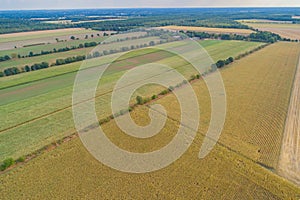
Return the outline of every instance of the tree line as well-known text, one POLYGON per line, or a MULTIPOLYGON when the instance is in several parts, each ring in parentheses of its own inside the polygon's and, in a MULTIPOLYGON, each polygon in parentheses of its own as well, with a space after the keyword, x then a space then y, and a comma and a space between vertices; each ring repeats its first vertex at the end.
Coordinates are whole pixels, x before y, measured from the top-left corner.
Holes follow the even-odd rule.
POLYGON ((43 63, 37 63, 30 66, 27 65, 22 68, 22 70, 20 70, 20 69, 16 67, 11 67, 6 69, 5 68, 3 72, 0 72, 0 77, 6 76, 10 76, 18 74, 23 72, 27 72, 34 71, 47 68, 49 67, 49 63, 45 62, 41 62, 43 63))
MULTIPOLYGON (((298 42, 298 40, 293 40, 285 38, 282 38, 280 35, 266 31, 260 31, 256 30, 258 31, 247 36, 243 35, 233 34, 224 34, 208 33, 204 32, 186 31, 185 34, 186 34, 190 37, 196 37, 200 39, 211 39, 230 40, 236 40, 249 41, 258 42, 273 43, 279 41, 289 41, 298 42)), ((179 31, 183 33, 185 31, 179 31)))
POLYGON ((6 61, 11 59, 11 57, 7 55, 3 56, 0 57, 0 62, 6 61))

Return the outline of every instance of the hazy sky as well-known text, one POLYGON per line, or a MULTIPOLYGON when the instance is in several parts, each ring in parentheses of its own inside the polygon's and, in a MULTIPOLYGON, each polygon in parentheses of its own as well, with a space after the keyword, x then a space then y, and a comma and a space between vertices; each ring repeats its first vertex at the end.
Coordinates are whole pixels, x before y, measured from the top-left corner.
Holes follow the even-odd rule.
POLYGON ((284 6, 293 7, 300 6, 300 0, 0 0, 0 10, 11 9, 53 9, 76 8, 109 8, 132 7, 196 7, 233 7, 250 6, 257 7, 284 6))

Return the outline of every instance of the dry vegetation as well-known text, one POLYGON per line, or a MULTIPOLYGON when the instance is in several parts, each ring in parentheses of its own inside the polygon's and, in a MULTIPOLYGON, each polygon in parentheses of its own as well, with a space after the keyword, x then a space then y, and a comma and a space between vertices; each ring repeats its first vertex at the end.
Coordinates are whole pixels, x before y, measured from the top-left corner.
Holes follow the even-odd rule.
MULTIPOLYGON (((293 82, 293 78, 298 60, 298 56, 300 53, 300 46, 295 43, 277 43, 260 51, 238 61, 227 69, 222 71, 222 75, 224 82, 227 95, 227 113, 224 131, 221 138, 221 142, 253 160, 271 168, 277 168, 278 157, 279 157, 284 126, 289 104, 289 99, 293 82)), ((201 111, 202 117, 206 119, 205 122, 209 123, 209 117, 204 117, 205 113, 209 112, 209 108, 204 107, 201 111)), ((170 109, 174 107, 171 99, 166 100, 166 106, 170 109)), ((203 86, 196 84, 196 91, 204 91, 204 82, 203 86)), ((179 118, 175 116, 171 113, 172 118, 179 118)), ((203 98, 202 92, 198 98, 203 98)))
POLYGON ((244 24, 259 30, 264 31, 269 31, 280 35, 281 37, 293 39, 300 39, 300 25, 298 24, 293 24, 281 23, 283 24, 277 23, 279 24, 273 23, 244 23, 244 24))
POLYGON ((50 35, 57 35, 55 36, 70 34, 71 34, 90 32, 83 28, 69 28, 67 29, 48 30, 38 31, 24 32, 14 33, 4 34, 0 34, 0 41, 3 42, 3 40, 21 40, 25 37, 33 37, 37 38, 46 37, 50 35))
POLYGON ((290 106, 286 122, 284 136, 279 164, 279 170, 282 175, 300 185, 300 122, 299 124, 300 118, 300 66, 300 62, 299 62, 294 84, 293 90, 290 101, 290 106))
MULTIPOLYGON (((0 176, 0 190, 2 195, 8 198, 72 198, 83 198, 92 199, 96 198, 135 199, 204 199, 300 199, 300 189, 262 166, 258 162, 275 169, 279 155, 284 124, 287 113, 291 88, 300 50, 300 46, 295 43, 276 43, 235 63, 222 71, 227 97, 228 110, 225 127, 219 142, 212 152, 203 160, 198 160, 198 153, 209 124, 210 114, 210 98, 206 87, 203 81, 194 82, 193 86, 197 92, 201 113, 200 127, 193 143, 186 153, 176 162, 164 169, 150 173, 137 175, 119 172, 103 165, 94 159, 81 144, 78 138, 64 144, 52 151, 43 154, 25 165, 0 176)), ((172 138, 176 132, 179 125, 177 121, 179 117, 178 103, 172 94, 156 101, 165 106, 169 117, 163 130, 157 135, 151 138, 143 140, 130 137, 118 129, 114 121, 109 122, 102 127, 109 138, 120 147, 135 152, 144 152, 156 150, 166 145, 172 138)), ((143 125, 149 123, 148 108, 144 106, 140 106, 130 114, 138 124, 143 125)), ((186 132, 191 131, 186 128, 186 132)))
POLYGON ((229 34, 233 34, 248 35, 254 32, 255 31, 245 29, 241 29, 223 28, 216 28, 200 27, 182 26, 163 26, 165 27, 160 27, 160 29, 172 30, 179 31, 181 30, 186 31, 194 31, 201 32, 216 33, 225 34, 223 33, 229 34))

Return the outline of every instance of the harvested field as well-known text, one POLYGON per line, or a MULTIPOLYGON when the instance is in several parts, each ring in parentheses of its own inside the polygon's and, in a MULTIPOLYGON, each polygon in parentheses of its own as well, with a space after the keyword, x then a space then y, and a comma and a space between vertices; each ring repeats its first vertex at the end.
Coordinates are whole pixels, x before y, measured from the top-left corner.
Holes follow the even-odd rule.
POLYGON ((48 30, 38 31, 26 32, 14 33, 4 34, 0 34, 0 42, 5 42, 21 40, 26 40, 31 39, 42 38, 52 36, 64 36, 62 35, 76 34, 89 33, 92 31, 82 28, 67 28, 69 29, 64 29, 48 30))
MULTIPOLYGON (((0 50, 0 56, 8 55, 10 56, 14 54, 22 56, 25 56, 29 54, 29 52, 33 52, 34 54, 39 53, 41 53, 42 49, 44 51, 53 51, 54 48, 58 49, 61 48, 76 46, 80 45, 78 44, 83 44, 86 42, 100 42, 104 40, 106 38, 102 37, 98 37, 94 38, 85 39, 77 40, 70 40, 70 38, 69 37, 67 42, 57 42, 49 44, 39 45, 32 46, 28 47, 24 47, 15 49, 16 48, 5 50, 0 50)), ((1 44, 0 45, 0 46, 4 47, 1 44)))
MULTIPOLYGON (((54 44, 58 43, 57 40, 57 39, 62 42, 72 41, 70 39, 71 36, 74 36, 75 38, 79 38, 79 40, 83 40, 87 34, 92 34, 96 35, 97 34, 101 34, 101 38, 103 36, 103 32, 89 31, 89 32, 82 34, 72 34, 57 36, 49 36, 47 37, 39 38, 24 40, 17 41, 3 42, 0 43, 0 50, 13 50, 15 49, 24 47, 37 44, 54 44)), ((42 45, 37 45, 40 46, 42 45)))
POLYGON ((159 29, 173 30, 178 31, 182 30, 185 31, 189 31, 206 32, 211 33, 228 34, 233 34, 248 35, 254 32, 255 31, 244 29, 240 29, 222 28, 217 28, 199 27, 181 26, 165 26, 163 27, 159 27, 159 29))
POLYGON ((296 39, 300 40, 300 25, 298 24, 287 24, 263 23, 244 23, 244 24, 259 30, 264 31, 269 31, 280 35, 280 36, 285 38, 296 39))
POLYGON ((292 181, 300 185, 300 60, 299 58, 298 68, 295 77, 294 85, 293 90, 291 95, 290 104, 289 110, 286 122, 283 140, 280 159, 279 160, 279 173, 283 176, 292 181))

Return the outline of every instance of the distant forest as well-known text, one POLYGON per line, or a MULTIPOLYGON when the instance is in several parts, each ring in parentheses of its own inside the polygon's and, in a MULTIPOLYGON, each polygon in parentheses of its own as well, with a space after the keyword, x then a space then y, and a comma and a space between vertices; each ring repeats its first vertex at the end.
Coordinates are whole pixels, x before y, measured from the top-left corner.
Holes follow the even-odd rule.
POLYGON ((46 30, 64 28, 74 28, 78 27, 83 28, 91 28, 96 30, 109 31, 107 30, 118 31, 128 31, 126 30, 142 27, 153 27, 169 25, 176 25, 199 26, 223 28, 232 28, 249 29, 249 27, 234 20, 243 19, 264 19, 284 21, 289 21, 293 23, 300 23, 300 19, 293 19, 292 16, 300 14, 300 8, 184 8, 162 9, 96 9, 64 10, 52 10, 6 11, 0 11, 0 34, 5 33, 39 30, 46 30), (75 22, 84 21, 84 23, 55 24, 51 23, 45 23, 45 20, 53 21, 60 20, 67 20, 71 22, 75 22), (119 17, 125 20, 111 21, 85 22, 92 20, 102 20, 108 17, 119 17))

